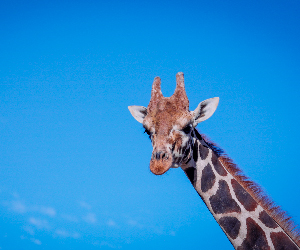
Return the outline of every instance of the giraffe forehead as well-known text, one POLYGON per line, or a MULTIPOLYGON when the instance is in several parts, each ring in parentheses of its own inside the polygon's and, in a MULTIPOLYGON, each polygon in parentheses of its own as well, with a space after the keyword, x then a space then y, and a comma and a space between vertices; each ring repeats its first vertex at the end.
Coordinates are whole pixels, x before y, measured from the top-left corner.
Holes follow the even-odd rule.
POLYGON ((188 123, 189 123, 192 118, 190 112, 185 109, 182 109, 178 107, 178 103, 174 101, 170 98, 164 98, 164 99, 157 103, 156 107, 149 113, 145 119, 146 124, 147 124, 154 127, 156 132, 157 131, 166 132, 171 130, 173 128, 179 128, 183 127, 188 123))

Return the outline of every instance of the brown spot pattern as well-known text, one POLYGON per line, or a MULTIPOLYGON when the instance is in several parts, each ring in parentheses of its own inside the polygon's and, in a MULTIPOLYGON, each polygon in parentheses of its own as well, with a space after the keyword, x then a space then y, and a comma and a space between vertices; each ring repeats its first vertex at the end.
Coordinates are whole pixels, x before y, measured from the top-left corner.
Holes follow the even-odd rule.
POLYGON ((266 236, 264 232, 260 226, 252 219, 251 218, 247 218, 246 222, 247 228, 247 234, 241 246, 236 249, 241 250, 269 250, 270 248, 267 241, 266 236))
POLYGON ((291 240, 286 234, 282 232, 277 232, 279 233, 271 233, 271 239, 274 246, 275 250, 297 250, 299 249, 291 240))
POLYGON ((229 188, 228 184, 224 180, 220 180, 219 183, 219 187, 215 195, 211 196, 209 199, 212 208, 215 214, 221 214, 233 212, 237 212, 240 213, 241 211, 240 207, 238 205, 234 199, 232 199, 229 188))
POLYGON ((223 228, 228 236, 229 236, 233 239, 236 239, 237 235, 238 236, 241 224, 239 220, 237 218, 233 217, 222 217, 219 221, 219 223, 223 228))
POLYGON ((212 169, 210 164, 208 163, 206 167, 202 170, 201 185, 201 190, 204 192, 206 192, 213 187, 216 178, 214 173, 212 169))
POLYGON ((231 182, 232 186, 237 198, 241 204, 245 207, 246 210, 250 211, 254 211, 258 204, 257 203, 251 196, 236 180, 232 179, 231 182))
POLYGON ((270 228, 277 228, 278 226, 276 222, 264 211, 263 211, 259 214, 259 218, 261 222, 262 221, 264 225, 270 228))
POLYGON ((197 179, 197 169, 192 167, 188 167, 190 168, 185 169, 185 172, 191 183, 194 185, 197 179))
POLYGON ((222 176, 226 176, 227 175, 227 171, 224 168, 219 161, 217 157, 213 152, 212 154, 212 163, 214 167, 218 174, 222 176))
POLYGON ((200 144, 199 147, 199 153, 202 160, 205 160, 207 158, 209 151, 210 150, 206 147, 200 144))

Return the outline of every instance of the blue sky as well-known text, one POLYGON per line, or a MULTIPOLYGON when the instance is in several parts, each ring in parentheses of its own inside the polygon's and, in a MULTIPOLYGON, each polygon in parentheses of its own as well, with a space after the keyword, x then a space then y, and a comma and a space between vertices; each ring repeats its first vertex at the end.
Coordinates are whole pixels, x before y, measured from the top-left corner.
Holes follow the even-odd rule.
POLYGON ((1 172, 0 193, 0 249, 206 249, 232 249, 231 245, 181 170, 175 168, 159 178, 149 171, 151 144, 141 125, 134 120, 127 109, 129 105, 148 105, 152 83, 155 76, 161 76, 163 95, 171 96, 175 88, 175 74, 180 71, 184 72, 191 111, 204 99, 219 96, 220 102, 216 113, 208 120, 198 126, 199 130, 207 135, 227 152, 251 179, 259 183, 274 200, 300 224, 299 209, 299 152, 300 42, 300 1, 93 1, 11 1, 1 0, 0 7, 0 167, 1 172))

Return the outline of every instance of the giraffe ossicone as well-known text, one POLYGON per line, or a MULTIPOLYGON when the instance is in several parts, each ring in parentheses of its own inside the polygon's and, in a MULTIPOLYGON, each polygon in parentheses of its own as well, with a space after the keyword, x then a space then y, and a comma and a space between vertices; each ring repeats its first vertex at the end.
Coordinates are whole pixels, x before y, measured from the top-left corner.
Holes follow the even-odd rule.
POLYGON ((152 87, 150 103, 147 107, 139 106, 128 106, 133 117, 142 124, 151 140, 153 149, 150 161, 150 170, 157 175, 163 174, 171 168, 181 167, 212 214, 235 248, 239 250, 261 249, 290 250, 300 249, 300 236, 293 223, 279 207, 275 206, 273 202, 261 192, 260 188, 241 173, 240 169, 215 145, 198 132, 195 127, 201 122, 211 117, 217 108, 219 101, 218 97, 211 98, 201 102, 194 111, 189 111, 189 102, 185 90, 183 73, 179 72, 176 76, 176 88, 174 94, 170 97, 164 97, 161 91, 161 81, 159 77, 155 78, 152 87))

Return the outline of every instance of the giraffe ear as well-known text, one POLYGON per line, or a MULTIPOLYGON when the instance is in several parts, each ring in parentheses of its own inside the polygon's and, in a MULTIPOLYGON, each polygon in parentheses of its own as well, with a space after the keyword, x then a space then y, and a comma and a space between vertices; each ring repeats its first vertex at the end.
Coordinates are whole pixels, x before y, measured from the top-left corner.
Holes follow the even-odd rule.
POLYGON ((143 121, 147 114, 147 108, 142 106, 138 106, 132 105, 134 106, 128 106, 128 108, 133 117, 138 121, 138 122, 143 123, 143 121))
POLYGON ((204 121, 212 116, 216 109, 218 105, 219 101, 219 97, 214 97, 201 102, 195 110, 195 111, 192 112, 194 117, 194 119, 193 126, 196 127, 198 123, 204 121))

